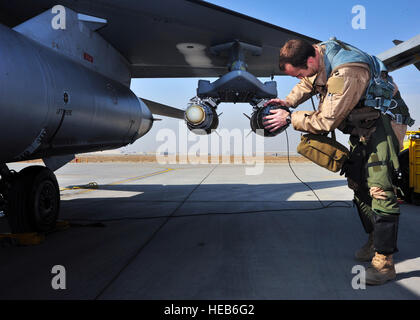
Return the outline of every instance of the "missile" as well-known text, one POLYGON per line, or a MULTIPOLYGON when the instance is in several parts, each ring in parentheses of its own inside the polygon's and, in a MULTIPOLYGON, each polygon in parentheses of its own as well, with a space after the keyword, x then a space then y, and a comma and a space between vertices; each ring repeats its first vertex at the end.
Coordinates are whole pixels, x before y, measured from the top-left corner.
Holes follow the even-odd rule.
POLYGON ((202 135, 207 134, 211 134, 211 131, 217 129, 219 122, 218 116, 216 112, 216 108, 211 105, 211 101, 202 100, 196 97, 197 98, 193 98, 185 111, 185 119, 188 129, 195 133, 202 135))
POLYGON ((266 137, 272 137, 276 136, 286 130, 289 124, 286 125, 273 132, 271 132, 264 127, 264 117, 271 115, 270 110, 279 109, 283 109, 289 112, 288 108, 282 106, 268 105, 264 107, 263 105, 265 101, 264 101, 258 105, 260 106, 255 107, 253 112, 250 118, 250 125, 253 132, 259 135, 266 137))

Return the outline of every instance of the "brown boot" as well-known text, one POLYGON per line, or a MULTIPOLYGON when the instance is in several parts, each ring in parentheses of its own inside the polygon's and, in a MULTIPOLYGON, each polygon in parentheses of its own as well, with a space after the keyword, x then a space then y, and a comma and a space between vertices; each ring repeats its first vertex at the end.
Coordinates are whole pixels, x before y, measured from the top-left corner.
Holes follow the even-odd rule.
POLYGON ((371 285, 379 285, 383 284, 388 281, 396 278, 396 273, 394 265, 393 258, 392 254, 388 255, 382 255, 375 251, 375 255, 372 260, 371 265, 366 271, 366 284, 371 285))
POLYGON ((375 254, 375 252, 373 242, 373 233, 372 231, 369 235, 368 241, 355 253, 355 258, 357 261, 364 262, 371 261, 375 254))

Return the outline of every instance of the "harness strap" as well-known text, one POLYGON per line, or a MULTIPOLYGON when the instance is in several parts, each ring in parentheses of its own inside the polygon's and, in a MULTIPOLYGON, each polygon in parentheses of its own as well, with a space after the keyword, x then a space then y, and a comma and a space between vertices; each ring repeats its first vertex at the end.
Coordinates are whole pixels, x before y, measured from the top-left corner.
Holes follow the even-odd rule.
POLYGON ((387 164, 387 162, 385 161, 379 161, 375 162, 369 163, 367 165, 367 168, 371 167, 382 166, 386 166, 387 164))
POLYGON ((384 114, 390 114, 389 110, 392 109, 391 105, 393 100, 392 94, 395 88, 390 77, 388 76, 386 67, 381 60, 374 56, 372 56, 361 50, 348 44, 338 40, 335 37, 330 40, 319 44, 322 45, 326 45, 324 61, 327 73, 327 78, 330 76, 331 72, 341 65, 346 63, 359 62, 365 63, 369 65, 371 75, 369 83, 365 93, 365 106, 371 107, 381 111, 384 114))
POLYGON ((406 116, 402 114, 394 114, 395 118, 396 119, 394 119, 396 123, 410 126, 410 127, 416 122, 410 116, 406 116))

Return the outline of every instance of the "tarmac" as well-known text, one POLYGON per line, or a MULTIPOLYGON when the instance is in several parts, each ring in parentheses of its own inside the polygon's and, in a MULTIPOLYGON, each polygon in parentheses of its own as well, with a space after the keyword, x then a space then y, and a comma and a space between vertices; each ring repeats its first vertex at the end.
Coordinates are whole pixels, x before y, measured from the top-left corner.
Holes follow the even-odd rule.
MULTIPOLYGON (((310 163, 292 163, 295 173, 308 187, 296 178, 287 163, 261 165, 257 167, 243 164, 160 165, 156 163, 71 163, 56 172, 61 191, 61 208, 60 219, 70 222, 70 228, 47 235, 44 242, 35 246, 17 246, 4 244, 0 249, 0 299, 175 300, 269 300, 310 299, 319 300, 420 299, 420 207, 402 203, 399 234, 399 251, 395 256, 397 280, 381 286, 362 286, 363 269, 370 264, 354 261, 354 252, 368 240, 352 202, 352 193, 343 177, 310 163), (63 289, 54 289, 58 274, 65 277, 60 282, 63 289), (61 272, 53 271, 54 266, 62 266, 61 272)), ((0 232, 8 232, 7 220, 3 216, 0 220, 0 232)), ((9 166, 17 170, 29 164, 13 164, 9 166)))

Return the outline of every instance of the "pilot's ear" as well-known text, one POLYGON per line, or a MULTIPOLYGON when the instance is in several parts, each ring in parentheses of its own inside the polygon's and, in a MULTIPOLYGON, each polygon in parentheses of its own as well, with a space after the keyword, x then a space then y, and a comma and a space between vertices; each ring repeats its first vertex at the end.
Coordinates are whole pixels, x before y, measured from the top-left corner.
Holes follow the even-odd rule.
POLYGON ((310 56, 309 58, 308 56, 307 63, 307 67, 309 67, 309 65, 313 65, 315 61, 315 57, 310 56))

